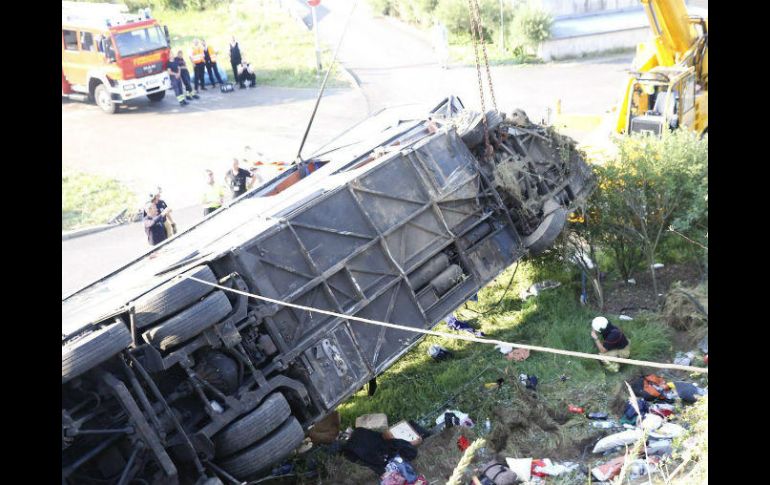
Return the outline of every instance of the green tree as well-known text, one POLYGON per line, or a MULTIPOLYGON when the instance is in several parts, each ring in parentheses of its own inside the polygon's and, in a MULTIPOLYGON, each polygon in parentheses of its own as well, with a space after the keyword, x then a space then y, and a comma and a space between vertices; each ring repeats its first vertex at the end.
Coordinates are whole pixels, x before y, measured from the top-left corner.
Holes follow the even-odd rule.
POLYGON ((699 228, 707 230, 707 196, 708 144, 707 139, 701 140, 692 132, 682 130, 672 133, 664 133, 662 137, 642 136, 628 136, 618 139, 618 154, 616 158, 596 168, 600 188, 593 196, 592 211, 605 241, 613 250, 618 268, 626 278, 639 252, 650 269, 654 293, 658 294, 657 278, 653 267, 661 241, 670 235, 669 228, 674 227, 685 233, 691 233, 699 228))

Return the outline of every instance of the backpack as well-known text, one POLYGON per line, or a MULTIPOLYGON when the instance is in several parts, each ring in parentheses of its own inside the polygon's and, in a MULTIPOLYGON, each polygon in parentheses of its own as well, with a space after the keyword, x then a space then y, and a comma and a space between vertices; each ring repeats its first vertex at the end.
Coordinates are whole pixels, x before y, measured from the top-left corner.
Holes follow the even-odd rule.
POLYGON ((667 385, 665 379, 654 374, 652 374, 645 376, 641 376, 635 380, 631 385, 633 392, 639 397, 649 401, 656 400, 667 400, 663 393, 666 391, 667 385))

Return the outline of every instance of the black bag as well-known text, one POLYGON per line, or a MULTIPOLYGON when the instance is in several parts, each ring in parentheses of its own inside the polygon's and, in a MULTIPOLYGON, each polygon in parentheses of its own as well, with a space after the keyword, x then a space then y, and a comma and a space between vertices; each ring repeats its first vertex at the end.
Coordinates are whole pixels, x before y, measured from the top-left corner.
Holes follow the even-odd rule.
POLYGON ((397 455, 407 461, 413 461, 417 456, 417 449, 407 441, 399 439, 385 440, 381 433, 364 428, 355 428, 351 436, 343 448, 343 453, 345 457, 354 462, 370 468, 380 476, 384 473, 387 462, 397 455))

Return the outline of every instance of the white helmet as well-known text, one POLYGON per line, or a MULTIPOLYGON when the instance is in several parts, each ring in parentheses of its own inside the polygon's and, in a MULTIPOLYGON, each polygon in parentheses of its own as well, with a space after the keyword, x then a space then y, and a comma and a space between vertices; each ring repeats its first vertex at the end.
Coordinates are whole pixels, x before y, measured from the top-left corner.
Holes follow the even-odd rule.
POLYGON ((608 322, 607 318, 603 317, 604 316, 600 316, 595 318, 592 320, 592 326, 593 330, 598 332, 604 330, 607 326, 609 322, 608 322))

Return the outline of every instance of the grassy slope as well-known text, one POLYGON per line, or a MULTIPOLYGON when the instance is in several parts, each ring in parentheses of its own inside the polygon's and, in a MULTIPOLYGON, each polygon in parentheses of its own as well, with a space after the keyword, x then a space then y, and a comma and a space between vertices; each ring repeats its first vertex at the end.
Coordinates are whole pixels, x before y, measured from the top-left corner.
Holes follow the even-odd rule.
MULTIPOLYGON (((351 425, 358 415, 374 412, 385 412, 390 422, 425 417, 424 423, 434 420, 441 404, 459 394, 449 406, 470 413, 473 418, 481 422, 490 415, 492 408, 505 405, 511 387, 505 386, 492 396, 482 389, 485 382, 492 382, 500 377, 513 378, 521 373, 534 374, 539 378, 541 395, 554 407, 566 407, 569 402, 605 412, 623 379, 639 373, 641 369, 625 366, 619 374, 606 374, 597 361, 533 352, 527 361, 518 363, 507 361, 499 351, 490 346, 433 337, 428 337, 378 379, 378 388, 374 397, 368 397, 363 389, 340 407, 344 426, 351 425), (454 358, 443 362, 432 362, 426 351, 434 342, 454 352, 454 358), (559 381, 562 374, 569 377, 566 383, 559 381)), ((490 338, 592 353, 597 352, 590 337, 590 321, 597 313, 578 304, 579 281, 572 281, 568 270, 560 267, 539 268, 530 263, 523 263, 510 290, 503 296, 512 274, 512 267, 480 292, 478 304, 469 302, 458 314, 484 331, 490 338), (522 302, 517 294, 532 283, 546 279, 557 279, 563 286, 522 302), (470 309, 489 313, 481 317, 470 309)), ((632 342, 632 358, 656 360, 672 350, 668 327, 651 319, 637 318, 632 322, 622 322, 622 327, 632 342)), ((442 323, 436 329, 446 331, 446 326, 442 323)))
MULTIPOLYGON (((259 4, 252 0, 238 0, 230 4, 220 5, 205 11, 182 11, 154 9, 154 16, 169 27, 173 51, 182 49, 187 60, 194 37, 203 38, 218 51, 218 64, 225 69, 232 80, 232 72, 229 61, 229 44, 232 34, 238 38, 243 56, 255 66, 258 84, 291 87, 317 87, 321 80, 316 77, 314 36, 285 11, 280 10, 272 3, 259 4)), ((340 86, 346 84, 340 79, 339 70, 335 67, 329 81, 329 86, 340 86)), ((333 54, 324 47, 322 53, 322 64, 327 67, 333 54)))
POLYGON ((122 210, 135 206, 136 196, 118 181, 100 176, 75 172, 63 171, 62 176, 62 231, 95 225, 104 224, 122 210))

